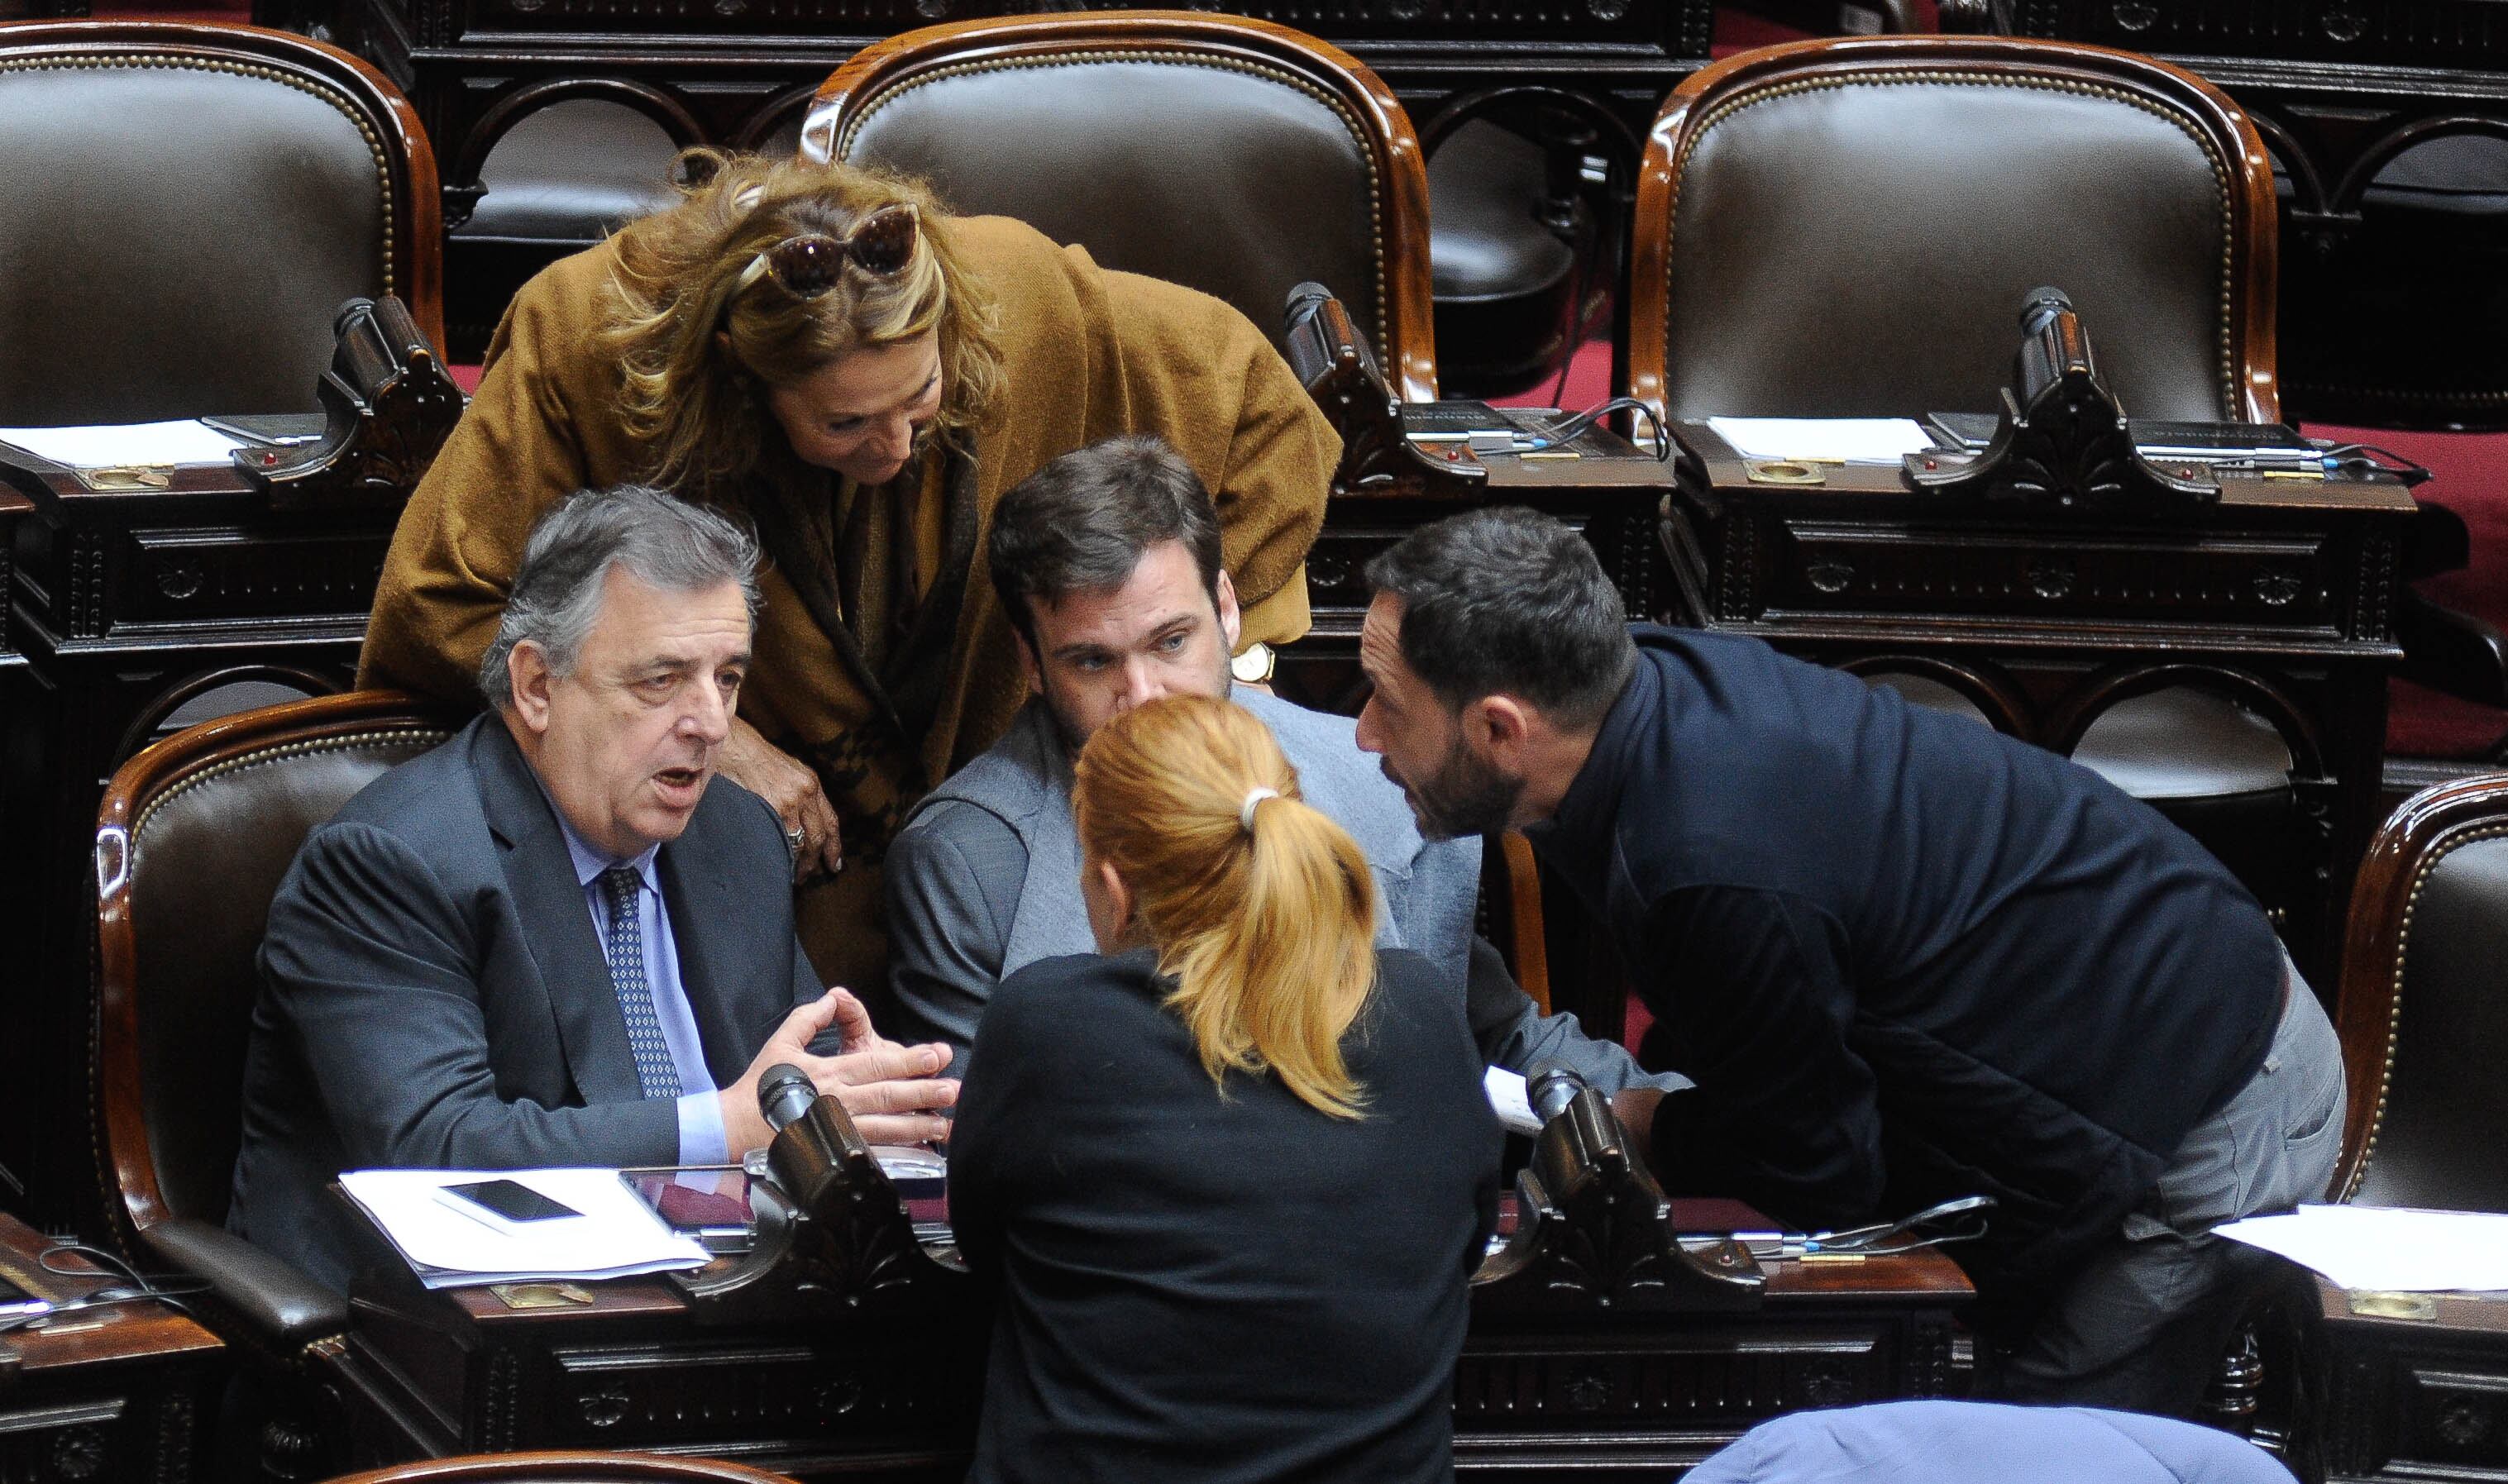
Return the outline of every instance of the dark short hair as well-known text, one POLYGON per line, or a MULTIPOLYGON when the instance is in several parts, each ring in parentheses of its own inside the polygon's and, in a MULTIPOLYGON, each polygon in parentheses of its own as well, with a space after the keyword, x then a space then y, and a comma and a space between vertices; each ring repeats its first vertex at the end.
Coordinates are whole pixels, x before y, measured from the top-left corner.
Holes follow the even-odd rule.
POLYGON ((1393 595, 1404 606, 1398 645, 1408 666, 1453 709, 1492 694, 1509 694, 1532 703, 1562 726, 1579 730, 1598 725, 1623 689, 1636 662, 1623 599, 1585 539, 1555 520, 1520 506, 1480 510, 1448 518, 1420 528, 1372 560, 1363 573, 1374 592, 1393 595))
POLYGON ((1145 434, 1108 439, 1060 456, 1035 471, 1005 494, 995 511, 986 554, 991 580, 1014 625, 1032 647, 1035 643, 1033 600, 1057 602, 1074 594, 1107 592, 1123 586, 1149 546, 1180 540, 1194 557, 1205 589, 1215 599, 1222 560, 1220 525, 1211 496, 1190 465, 1161 439, 1145 434))
POLYGON ((739 586, 753 623, 760 605, 756 574, 760 553, 753 533, 719 513, 647 487, 626 486, 611 489, 578 491, 544 513, 529 537, 495 635, 483 655, 477 678, 490 708, 503 708, 510 701, 509 659, 517 643, 538 643, 555 674, 570 674, 598 618, 609 570, 621 566, 647 585, 666 592, 698 593, 728 584, 739 586))

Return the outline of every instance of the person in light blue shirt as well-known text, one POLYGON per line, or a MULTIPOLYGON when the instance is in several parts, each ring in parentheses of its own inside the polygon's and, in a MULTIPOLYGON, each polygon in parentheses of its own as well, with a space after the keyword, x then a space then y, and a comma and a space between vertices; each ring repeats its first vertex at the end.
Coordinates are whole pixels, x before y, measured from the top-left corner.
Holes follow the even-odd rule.
POLYGON ((715 773, 750 653, 756 550, 752 537, 720 517, 655 490, 582 492, 554 509, 534 533, 480 673, 492 708, 438 747, 380 778, 308 837, 274 901, 263 950, 229 1228, 336 1287, 348 1285, 352 1251, 342 1210, 322 1189, 344 1170, 373 1167, 473 1169, 717 1163, 766 1141, 755 1087, 764 1068, 790 1062, 845 1104, 869 1139, 900 1143, 946 1138, 947 1049, 884 1040, 850 993, 823 988, 793 935, 791 841, 767 804, 715 773))

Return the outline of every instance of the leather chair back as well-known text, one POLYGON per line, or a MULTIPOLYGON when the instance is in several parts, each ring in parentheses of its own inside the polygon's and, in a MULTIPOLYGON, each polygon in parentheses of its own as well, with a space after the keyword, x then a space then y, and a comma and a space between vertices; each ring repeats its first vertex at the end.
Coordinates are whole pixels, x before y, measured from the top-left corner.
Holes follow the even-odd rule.
POLYGON ((2220 92, 2194 75, 2142 55, 2061 43, 1917 36, 1807 42, 1749 53, 1696 73, 1668 99, 1651 132, 1640 180, 1631 290, 1631 392, 1670 416, 1919 416, 1932 411, 1993 412, 2010 378, 2023 295, 2041 284, 2064 288, 2082 312, 2112 388, 2137 418, 2273 420, 2275 221, 2269 162, 2252 123, 2220 92))
POLYGON ((1060 242, 1082 244, 1102 265, 1183 283, 1228 301, 1277 341, 1286 293, 1305 279, 1332 288, 1378 347, 1395 388, 1414 400, 1435 395, 1425 168, 1407 114, 1367 67, 1331 45, 1266 21, 1182 12, 1128 11, 1026 17, 942 25, 897 36, 861 52, 822 87, 801 135, 806 156, 880 165, 928 179, 956 211, 1019 217, 1060 242))
POLYGON ((2508 1079, 2499 1072, 2499 1050, 2508 1043, 2508 774, 2464 778, 2423 790, 2403 804, 2372 843, 2353 895, 2338 1010, 2350 1096, 2344 1154, 2335 1184, 2341 1199, 2369 1205, 2508 1212, 2508 1079))
POLYGON ((332 358, 336 310, 350 297, 398 294, 431 340, 441 344, 439 198, 433 157, 410 104, 378 71, 339 50, 287 33, 203 22, 39 22, 0 25, 0 425, 86 424, 230 414, 316 412, 315 384, 332 358))
POLYGON ((241 1087, 251 1014, 261 985, 257 957, 272 898, 306 836, 380 774, 442 742, 460 723, 398 692, 359 692, 240 712, 188 730, 140 753, 116 773, 101 806, 96 846, 99 1025, 95 1069, 107 1200, 125 1238, 170 1215, 223 1222, 240 1138, 241 1087))

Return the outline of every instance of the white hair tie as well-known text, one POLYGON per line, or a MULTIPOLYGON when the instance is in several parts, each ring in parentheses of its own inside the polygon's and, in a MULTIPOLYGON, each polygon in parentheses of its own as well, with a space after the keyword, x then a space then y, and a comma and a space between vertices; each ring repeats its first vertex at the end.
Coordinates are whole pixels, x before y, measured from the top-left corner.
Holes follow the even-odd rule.
POLYGON ((1256 787, 1248 791, 1239 814, 1240 825, 1244 831, 1250 834, 1254 828, 1257 805, 1264 800, 1281 797, 1277 791, 1268 787, 1256 787))

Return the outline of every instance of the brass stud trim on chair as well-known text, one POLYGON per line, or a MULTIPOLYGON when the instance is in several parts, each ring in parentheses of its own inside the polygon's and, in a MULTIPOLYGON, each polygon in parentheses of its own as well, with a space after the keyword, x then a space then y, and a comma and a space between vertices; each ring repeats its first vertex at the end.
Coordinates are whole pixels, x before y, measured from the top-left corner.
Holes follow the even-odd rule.
POLYGON ((163 70, 183 69, 217 72, 279 84, 311 95, 337 111, 355 127, 368 149, 376 173, 380 209, 381 292, 400 293, 395 274, 396 203, 388 155, 373 124, 347 94, 313 79, 268 66, 181 52, 44 54, 0 60, 0 72, 28 72, 57 70, 163 70))
POLYGON ((195 788, 249 769, 290 758, 389 744, 416 742, 431 747, 449 739, 451 732, 436 727, 413 727, 356 732, 282 744, 222 761, 187 777, 147 802, 129 831, 131 870, 134 875, 138 851, 148 827, 159 811, 195 788))
POLYGON ((1671 165, 1671 191, 1666 217, 1665 279, 1667 304, 1672 300, 1674 242, 1690 156, 1714 128, 1729 117, 1754 105, 1791 95, 1855 87, 1922 85, 1989 88, 2015 88, 2097 97, 2134 107, 2174 127, 2201 151, 2210 165, 2220 197, 2221 269, 2219 342, 2224 417, 2237 419, 2241 403, 2233 326, 2235 310, 2235 199, 2232 174, 2216 146, 2192 116, 2160 100, 2114 87, 2055 75, 2022 72, 1970 73, 1938 69, 1879 69, 1833 73, 1747 89, 1716 104, 1689 130, 1671 165))
POLYGON ((1014 55, 969 60, 922 72, 883 91, 860 107, 833 147, 832 159, 848 162, 858 133, 881 108, 922 87, 952 78, 994 71, 1089 65, 1112 60, 1144 61, 1237 72, 1289 88, 1329 108, 1347 133, 1368 172, 1369 227, 1376 305, 1375 344, 1390 355, 1388 290, 1383 229, 1383 184, 1376 151, 1377 137, 1362 127, 1353 112, 1335 94, 1288 69, 1240 58, 1215 56, 1156 47, 1126 48, 1097 48, 1052 55, 1014 55))
POLYGON ((2508 822, 2470 828, 2432 847, 2416 867, 2397 926, 2393 965, 2390 973, 2385 1045, 2379 1071, 2379 1086, 2355 1168, 2336 1200, 2346 1204, 2356 1196, 2370 1169, 2387 1106, 2398 1045, 2404 979, 2409 959, 2413 923, 2431 874, 2450 855, 2469 845, 2508 836, 2508 822))

